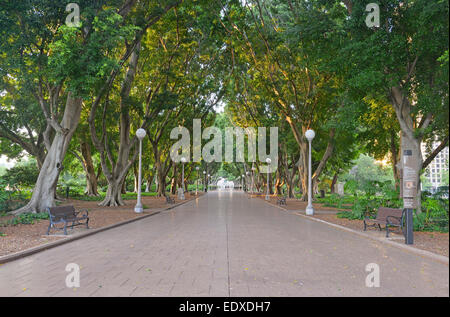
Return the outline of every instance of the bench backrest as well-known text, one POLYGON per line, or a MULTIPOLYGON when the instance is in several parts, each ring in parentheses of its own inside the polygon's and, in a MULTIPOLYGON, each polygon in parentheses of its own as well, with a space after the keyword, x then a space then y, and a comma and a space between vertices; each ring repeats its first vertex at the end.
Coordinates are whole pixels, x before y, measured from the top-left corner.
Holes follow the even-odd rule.
POLYGON ((75 217, 76 215, 74 206, 59 206, 55 207, 49 207, 48 210, 49 214, 53 217, 54 220, 59 220, 63 218, 71 217, 75 217))
MULTIPOLYGON (((392 216, 400 218, 402 217, 403 210, 402 209, 398 209, 383 207, 379 207, 376 218, 378 220, 386 221, 386 217, 388 216, 392 216)), ((388 220, 393 224, 399 224, 399 221, 395 219, 391 218, 388 220)))

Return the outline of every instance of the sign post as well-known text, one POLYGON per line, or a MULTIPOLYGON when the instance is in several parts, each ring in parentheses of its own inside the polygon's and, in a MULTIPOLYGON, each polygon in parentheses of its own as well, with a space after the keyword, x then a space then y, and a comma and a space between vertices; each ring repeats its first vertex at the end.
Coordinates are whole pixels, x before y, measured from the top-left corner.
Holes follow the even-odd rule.
POLYGON ((417 183, 417 173, 415 170, 417 165, 415 161, 415 156, 412 155, 412 150, 404 150, 402 160, 403 158, 403 173, 402 171, 403 181, 402 190, 405 215, 405 224, 406 228, 405 233, 405 244, 413 244, 413 209, 416 208, 417 183))

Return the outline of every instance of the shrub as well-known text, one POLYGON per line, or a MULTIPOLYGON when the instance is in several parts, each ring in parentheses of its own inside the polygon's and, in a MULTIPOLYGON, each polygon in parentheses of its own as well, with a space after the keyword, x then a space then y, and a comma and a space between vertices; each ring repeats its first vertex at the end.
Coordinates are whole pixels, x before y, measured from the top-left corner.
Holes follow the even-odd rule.
POLYGON ((7 170, 4 175, 3 174, 1 178, 5 181, 4 182, 10 185, 10 187, 17 188, 25 186, 26 187, 34 186, 39 175, 39 171, 36 167, 36 162, 33 158, 31 160, 24 162, 19 163, 7 170))
POLYGON ((7 185, 6 181, 0 178, 0 214, 19 208, 25 205, 28 200, 29 200, 31 196, 31 190, 19 191, 11 190, 7 190, 7 185))
POLYGON ((5 225, 9 225, 28 224, 33 224, 37 221, 45 219, 48 219, 49 217, 47 213, 23 213, 9 220, 5 223, 5 225))
POLYGON ((415 214, 414 225, 414 230, 421 231, 431 231, 448 232, 449 228, 448 200, 444 200, 431 198, 426 198, 422 203, 422 214, 415 214))

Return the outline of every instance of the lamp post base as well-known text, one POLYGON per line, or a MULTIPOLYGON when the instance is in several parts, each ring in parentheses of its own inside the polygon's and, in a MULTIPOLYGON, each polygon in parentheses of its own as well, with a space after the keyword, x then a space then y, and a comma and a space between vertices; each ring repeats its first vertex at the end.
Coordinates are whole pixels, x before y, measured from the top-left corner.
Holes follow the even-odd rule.
POLYGON ((135 212, 137 213, 141 213, 143 212, 143 208, 142 204, 137 204, 134 209, 135 212))
POLYGON ((268 195, 266 195, 265 198, 266 201, 269 201, 270 200, 270 196, 268 195))
POLYGON ((314 210, 312 206, 307 206, 306 211, 306 215, 314 215, 314 210))

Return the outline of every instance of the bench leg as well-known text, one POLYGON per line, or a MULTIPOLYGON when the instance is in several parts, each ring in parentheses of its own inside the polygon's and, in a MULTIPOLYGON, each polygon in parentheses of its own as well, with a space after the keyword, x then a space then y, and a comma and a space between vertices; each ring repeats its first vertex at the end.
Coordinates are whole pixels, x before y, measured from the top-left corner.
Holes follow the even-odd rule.
POLYGON ((51 227, 51 223, 49 223, 48 229, 46 234, 49 235, 49 234, 51 227))
POLYGON ((88 222, 89 224, 89 217, 86 221, 86 229, 89 229, 88 222))
POLYGON ((65 222, 64 225, 64 234, 67 235, 67 222, 65 222))
POLYGON ((364 219, 364 223, 363 221, 364 225, 364 227, 363 231, 366 231, 367 227, 367 225, 364 219))
POLYGON ((389 236, 389 228, 387 224, 386 226, 386 238, 390 237, 389 236))

